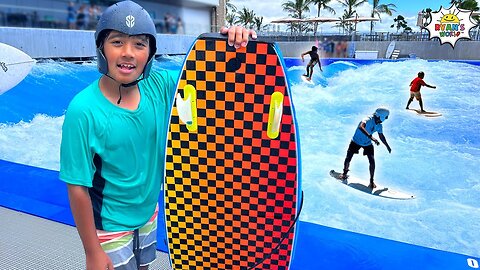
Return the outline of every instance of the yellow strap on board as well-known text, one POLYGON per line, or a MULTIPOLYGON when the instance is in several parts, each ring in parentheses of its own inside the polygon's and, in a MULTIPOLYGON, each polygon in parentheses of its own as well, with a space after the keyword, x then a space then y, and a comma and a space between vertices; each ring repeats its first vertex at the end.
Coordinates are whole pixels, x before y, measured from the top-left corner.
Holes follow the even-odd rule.
POLYGON ((274 139, 278 137, 280 129, 281 120, 283 112, 283 102, 284 96, 282 93, 278 92, 274 92, 271 97, 269 112, 267 131, 267 136, 272 139, 274 139))
POLYGON ((178 115, 180 119, 186 126, 189 131, 196 131, 198 126, 197 123, 197 118, 196 95, 196 89, 191 84, 186 84, 183 89, 184 98, 181 97, 180 93, 177 94, 176 99, 176 103, 178 115))

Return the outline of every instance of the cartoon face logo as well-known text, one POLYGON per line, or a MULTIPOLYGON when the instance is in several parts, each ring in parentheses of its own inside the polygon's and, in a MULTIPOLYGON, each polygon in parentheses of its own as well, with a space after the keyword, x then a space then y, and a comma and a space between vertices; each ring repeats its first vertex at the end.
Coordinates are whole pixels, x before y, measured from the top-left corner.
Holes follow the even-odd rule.
POLYGON ((443 15, 440 21, 442 23, 460 23, 460 19, 454 14, 449 14, 451 13, 443 15))
POLYGON ((469 30, 475 26, 475 24, 471 20, 472 11, 466 10, 459 10, 456 6, 452 5, 449 9, 445 9, 440 6, 440 10, 431 13, 431 21, 425 28, 429 31, 430 39, 437 38, 440 40, 441 44, 448 43, 454 48, 456 42, 460 39, 470 39, 469 30))

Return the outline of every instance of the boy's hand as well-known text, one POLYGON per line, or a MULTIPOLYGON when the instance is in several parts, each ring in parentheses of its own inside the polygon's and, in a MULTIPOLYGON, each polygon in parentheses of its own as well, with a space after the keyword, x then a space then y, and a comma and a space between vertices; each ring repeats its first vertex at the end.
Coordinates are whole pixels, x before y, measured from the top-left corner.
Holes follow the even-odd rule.
POLYGON ((248 40, 250 36, 254 39, 256 39, 257 35, 255 31, 251 29, 247 29, 241 26, 232 26, 228 28, 226 27, 222 27, 220 31, 221 34, 228 34, 228 45, 233 46, 237 49, 241 47, 246 47, 248 43, 248 40))
POLYGON ((98 252, 92 253, 90 252, 86 252, 86 270, 99 270, 97 269, 106 270, 114 270, 114 267, 112 261, 104 251, 100 249, 100 251, 98 252))

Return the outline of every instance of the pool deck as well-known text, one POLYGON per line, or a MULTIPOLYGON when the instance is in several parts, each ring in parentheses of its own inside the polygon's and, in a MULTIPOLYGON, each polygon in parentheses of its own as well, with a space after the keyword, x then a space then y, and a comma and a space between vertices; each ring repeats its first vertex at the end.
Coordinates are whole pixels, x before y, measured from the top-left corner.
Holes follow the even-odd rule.
MULTIPOLYGON (((35 270, 78 269, 84 269, 85 265, 85 255, 76 228, 71 226, 52 221, 2 207, 0 207, 0 269, 17 270, 35 269, 35 270)), ((151 265, 150 270, 160 269, 164 270, 171 269, 167 253, 157 251, 157 260, 151 265)))

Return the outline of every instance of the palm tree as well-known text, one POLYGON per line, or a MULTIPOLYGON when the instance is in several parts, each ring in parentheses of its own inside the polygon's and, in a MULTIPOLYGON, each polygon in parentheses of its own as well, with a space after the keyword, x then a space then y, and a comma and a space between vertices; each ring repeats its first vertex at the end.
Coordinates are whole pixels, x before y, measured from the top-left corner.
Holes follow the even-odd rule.
POLYGON ((238 20, 234 23, 239 23, 246 27, 247 28, 251 28, 253 27, 255 14, 254 11, 249 9, 245 7, 243 7, 243 9, 239 11, 237 11, 238 16, 238 20))
MULTIPOLYGON (((390 16, 392 16, 393 12, 397 12, 395 8, 397 8, 395 4, 380 4, 380 0, 373 0, 373 7, 371 15, 371 17, 379 16, 377 17, 381 20, 380 14, 384 13, 390 16)), ((371 21, 370 30, 370 34, 372 34, 373 30, 374 23, 375 22, 371 21)))
POLYGON ((237 7, 231 3, 230 4, 230 0, 225 0, 225 18, 227 25, 232 25, 235 23, 236 19, 236 17, 237 7))
POLYGON ((395 28, 394 27, 397 29, 397 33, 402 27, 404 31, 411 31, 412 29, 406 24, 408 24, 404 17, 402 15, 398 15, 395 19, 394 17, 394 24, 391 25, 391 28, 395 28))
POLYGON ((227 24, 228 25, 234 25, 235 22, 237 18, 235 14, 236 13, 227 13, 226 15, 226 19, 225 17, 227 24))
MULTIPOLYGON (((368 3, 368 0, 338 0, 338 2, 347 8, 344 13, 343 18, 344 19, 349 18, 356 14, 355 8, 356 8, 365 3, 368 3)), ((348 32, 350 33, 353 29, 350 24, 348 27, 348 32)))
POLYGON ((345 19, 352 17, 353 14, 348 14, 347 10, 344 10, 344 14, 340 17, 339 16, 340 21, 336 23, 337 24, 333 27, 339 28, 339 34, 341 29, 342 31, 342 32, 344 35, 347 30, 347 32, 351 32, 353 30, 350 23, 345 21, 345 19))
POLYGON ((459 8, 468 10, 477 11, 479 10, 478 3, 476 0, 451 0, 450 3, 451 4, 455 5, 459 8))
MULTIPOLYGON (((461 9, 469 10, 473 11, 477 11, 480 9, 476 0, 451 0, 451 4, 455 5, 456 6, 461 9)), ((475 16, 473 17, 477 22, 477 24, 480 23, 480 16, 475 16)))
POLYGON ((254 19, 253 23, 254 23, 256 31, 260 31, 264 29, 267 26, 262 25, 263 23, 264 16, 263 18, 263 16, 257 17, 255 15, 254 19))
MULTIPOLYGON (((309 4, 310 4, 312 0, 290 0, 282 4, 283 10, 289 13, 290 17, 300 19, 304 19, 304 13, 310 12, 309 4)), ((305 28, 301 23, 297 24, 293 22, 290 26, 291 30, 296 30, 300 33, 301 33, 308 28, 305 28)))
POLYGON ((368 3, 368 0, 338 0, 339 3, 343 6, 348 8, 346 11, 346 13, 353 16, 355 14, 355 10, 354 9, 365 3, 368 3))
MULTIPOLYGON (((332 7, 328 6, 329 2, 331 2, 331 0, 312 0, 311 3, 316 4, 318 9, 317 12, 317 17, 320 17, 321 13, 321 9, 324 9, 334 14, 336 14, 335 10, 332 7)), ((314 25, 314 35, 316 35, 318 24, 318 22, 315 22, 314 25)))
POLYGON ((230 0, 225 0, 225 4, 226 12, 228 15, 230 10, 232 12, 230 13, 235 13, 237 10, 236 6, 231 3, 230 4, 230 0))

